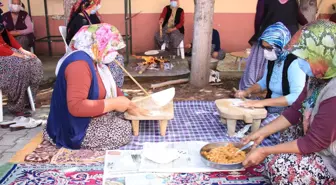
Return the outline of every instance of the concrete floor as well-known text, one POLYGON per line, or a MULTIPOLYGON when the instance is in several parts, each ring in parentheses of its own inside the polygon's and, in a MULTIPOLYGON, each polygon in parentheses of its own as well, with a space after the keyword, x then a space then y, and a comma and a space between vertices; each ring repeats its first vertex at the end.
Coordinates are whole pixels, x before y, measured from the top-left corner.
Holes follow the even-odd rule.
MULTIPOLYGON (((0 128, 0 165, 7 162, 14 156, 16 152, 20 150, 33 138, 40 132, 41 132, 44 125, 41 126, 33 129, 26 129, 18 131, 10 131, 10 129, 4 129, 0 128)), ((42 108, 35 110, 37 111, 33 114, 33 118, 36 120, 42 120, 46 121, 47 118, 49 113, 49 108, 48 106, 46 107, 40 107, 42 108)), ((9 121, 14 119, 14 116, 13 116, 4 110, 4 121, 9 121)))
POLYGON ((55 79, 55 72, 56 66, 58 62, 61 57, 62 56, 56 56, 52 57, 46 56, 39 56, 39 59, 42 61, 44 69, 44 77, 43 82, 47 82, 51 80, 55 79))
MULTIPOLYGON (((17 131, 11 132, 10 129, 0 129, 0 165, 9 161, 17 151, 21 150, 26 144, 40 132, 42 131, 43 126, 32 129, 28 129, 17 131)), ((58 61, 61 57, 57 57, 39 56, 39 57, 43 64, 44 70, 44 78, 42 82, 47 83, 55 79, 55 69, 58 61)), ((38 119, 46 120, 49 113, 49 107, 43 107, 34 112, 33 118, 38 119)), ((8 121, 13 120, 13 116, 4 110, 4 121, 8 121)))

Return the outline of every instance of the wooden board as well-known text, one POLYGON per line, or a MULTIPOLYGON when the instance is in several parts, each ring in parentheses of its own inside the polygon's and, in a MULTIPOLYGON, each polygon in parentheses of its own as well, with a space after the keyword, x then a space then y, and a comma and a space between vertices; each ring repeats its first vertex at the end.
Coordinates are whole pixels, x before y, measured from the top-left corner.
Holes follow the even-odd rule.
MULTIPOLYGON (((155 106, 155 105, 150 98, 139 102, 136 102, 137 106, 149 110, 151 113, 151 115, 147 116, 135 116, 129 115, 126 111, 125 115, 125 119, 132 120, 170 120, 174 118, 174 110, 173 101, 172 101, 165 106, 163 107, 159 107, 155 106)), ((136 97, 132 99, 135 100, 143 97, 136 97)))
POLYGON ((219 99, 221 100, 216 100, 215 103, 219 112, 220 112, 221 117, 230 120, 244 120, 246 124, 247 123, 253 123, 253 120, 260 120, 266 118, 267 114, 267 110, 264 108, 253 108, 255 109, 240 107, 233 105, 238 103, 243 100, 237 99, 219 99))

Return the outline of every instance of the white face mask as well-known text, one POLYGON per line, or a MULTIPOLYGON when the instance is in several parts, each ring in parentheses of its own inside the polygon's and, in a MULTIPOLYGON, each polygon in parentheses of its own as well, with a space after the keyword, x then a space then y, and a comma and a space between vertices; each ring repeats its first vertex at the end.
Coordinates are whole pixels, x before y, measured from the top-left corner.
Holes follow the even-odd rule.
POLYGON ((278 57, 277 56, 274 49, 273 49, 270 51, 266 49, 264 49, 264 56, 266 60, 273 61, 277 60, 278 57))
POLYGON ((21 10, 21 6, 16 4, 11 4, 11 11, 14 12, 19 12, 21 10))
POLYGON ((100 3, 99 5, 97 5, 95 9, 92 10, 90 14, 96 14, 97 12, 101 7, 100 3))
POLYGON ((178 5, 177 1, 172 1, 171 0, 170 5, 175 8, 175 7, 179 6, 178 5))

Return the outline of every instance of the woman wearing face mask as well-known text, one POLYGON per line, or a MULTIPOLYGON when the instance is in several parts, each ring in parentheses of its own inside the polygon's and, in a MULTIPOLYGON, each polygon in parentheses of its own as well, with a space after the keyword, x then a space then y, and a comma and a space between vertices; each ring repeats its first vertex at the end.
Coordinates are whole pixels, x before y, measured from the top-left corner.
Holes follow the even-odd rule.
POLYGON ((274 133, 284 131, 281 134, 281 144, 270 147, 263 147, 255 149, 250 153, 244 162, 245 167, 259 164, 265 160, 265 173, 273 184, 335 184, 336 180, 336 168, 335 164, 336 158, 336 106, 336 77, 336 24, 326 20, 319 20, 303 27, 293 38, 288 46, 288 50, 293 54, 308 61, 300 61, 300 67, 310 78, 300 96, 292 106, 288 109, 277 119, 270 124, 244 139, 243 143, 251 141, 255 141, 257 146, 268 136, 274 133))
POLYGON ((69 18, 67 26, 67 34, 66 41, 68 45, 73 37, 82 26, 92 24, 97 24, 101 23, 101 20, 98 11, 100 9, 101 5, 100 6, 101 0, 77 0, 77 2, 73 5, 69 18))
POLYGON ((11 34, 7 31, 2 23, 0 23, 0 88, 5 95, 7 95, 8 99, 7 106, 10 112, 17 116, 30 116, 32 113, 25 112, 25 108, 29 108, 29 100, 27 94, 27 90, 30 86, 34 96, 36 95, 41 81, 43 78, 43 69, 41 61, 32 53, 22 48, 22 47, 11 34))
POLYGON ((50 141, 59 147, 63 147, 71 149, 78 149, 82 148, 96 150, 113 150, 127 144, 131 139, 132 126, 130 122, 122 118, 121 113, 126 112, 133 115, 143 114, 144 112, 122 94, 116 83, 119 78, 123 78, 124 73, 114 77, 109 69, 103 63, 107 57, 112 62, 115 60, 119 50, 125 47, 122 37, 117 28, 105 23, 99 24, 84 26, 79 30, 70 43, 72 52, 64 56, 59 62, 56 69, 57 78, 51 101, 51 106, 47 124, 44 134, 44 138, 50 141))
POLYGON ((176 51, 176 49, 184 38, 184 10, 178 6, 178 0, 170 0, 170 5, 166 6, 163 10, 160 17, 159 22, 159 26, 162 27, 162 34, 161 36, 160 32, 156 33, 155 38, 156 44, 158 48, 162 48, 160 47, 165 43, 167 48, 173 51, 176 51))
POLYGON ((34 44, 35 37, 33 33, 33 24, 31 18, 26 11, 24 11, 23 5, 21 1, 19 0, 9 0, 9 11, 3 14, 4 24, 6 28, 15 38, 25 50, 30 50, 30 49, 34 44))
POLYGON ((299 27, 298 25, 304 25, 308 23, 306 19, 300 10, 298 5, 297 0, 258 0, 254 27, 255 33, 249 41, 250 45, 252 46, 251 51, 246 63, 247 64, 246 69, 240 81, 239 90, 245 90, 250 87, 262 78, 267 61, 264 57, 264 52, 258 43, 258 39, 267 27, 277 22, 282 22, 290 31, 291 35, 295 34, 299 27))
POLYGON ((237 98, 248 97, 255 93, 260 93, 267 89, 266 99, 260 100, 245 101, 241 106, 250 107, 266 107, 269 114, 267 118, 263 121, 262 125, 268 124, 268 123, 276 118, 289 106, 296 100, 304 87, 306 76, 299 66, 299 62, 303 59, 298 59, 293 55, 284 50, 283 47, 290 41, 291 37, 290 32, 282 23, 278 22, 268 27, 264 32, 259 39, 259 44, 264 50, 265 57, 268 61, 264 75, 261 80, 244 91, 238 91, 235 95, 237 98))

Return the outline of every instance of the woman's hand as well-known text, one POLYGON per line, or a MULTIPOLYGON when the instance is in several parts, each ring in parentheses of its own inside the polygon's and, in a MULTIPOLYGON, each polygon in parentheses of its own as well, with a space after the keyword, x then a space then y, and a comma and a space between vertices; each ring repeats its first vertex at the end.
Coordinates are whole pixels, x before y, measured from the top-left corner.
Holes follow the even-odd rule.
POLYGON ((259 129, 258 131, 249 135, 245 137, 241 140, 241 143, 244 145, 248 144, 250 141, 254 141, 255 144, 254 144, 253 148, 255 148, 260 145, 262 141, 267 137, 263 135, 259 129))
POLYGON ((141 108, 140 108, 135 104, 132 102, 131 102, 130 107, 127 109, 127 113, 134 116, 148 116, 149 112, 148 110, 141 108))
POLYGON ((131 105, 132 101, 131 103, 131 100, 130 100, 124 96, 120 96, 114 99, 118 100, 115 102, 116 106, 115 110, 119 112, 124 112, 128 110, 131 105))
POLYGON ((18 49, 27 56, 31 58, 37 58, 37 56, 33 53, 26 50, 22 48, 18 49))
POLYGON ((192 48, 192 44, 188 43, 190 44, 186 44, 185 47, 187 49, 188 49, 192 48))
POLYGON ((243 162, 243 166, 246 168, 253 166, 259 165, 259 164, 263 162, 268 155, 265 151, 264 148, 257 148, 253 150, 247 155, 247 156, 245 160, 243 162))
POLYGON ((25 59, 26 58, 25 55, 22 54, 18 52, 13 52, 12 56, 13 56, 25 59))
POLYGON ((264 102, 263 104, 263 100, 247 100, 249 101, 245 101, 240 104, 240 106, 248 108, 261 108, 265 107, 264 102))
POLYGON ((18 31, 10 31, 9 33, 13 36, 19 36, 20 34, 20 32, 18 31))
POLYGON ((159 25, 162 25, 164 20, 161 18, 159 21, 159 25))
POLYGON ((37 58, 37 57, 34 53, 26 51, 28 52, 26 53, 25 54, 31 58, 37 58))
POLYGON ((176 29, 172 28, 169 28, 167 31, 167 33, 170 33, 174 31, 176 29))
POLYGON ((248 95, 248 92, 239 90, 235 92, 234 96, 237 98, 244 98, 248 97, 249 93, 248 95))

